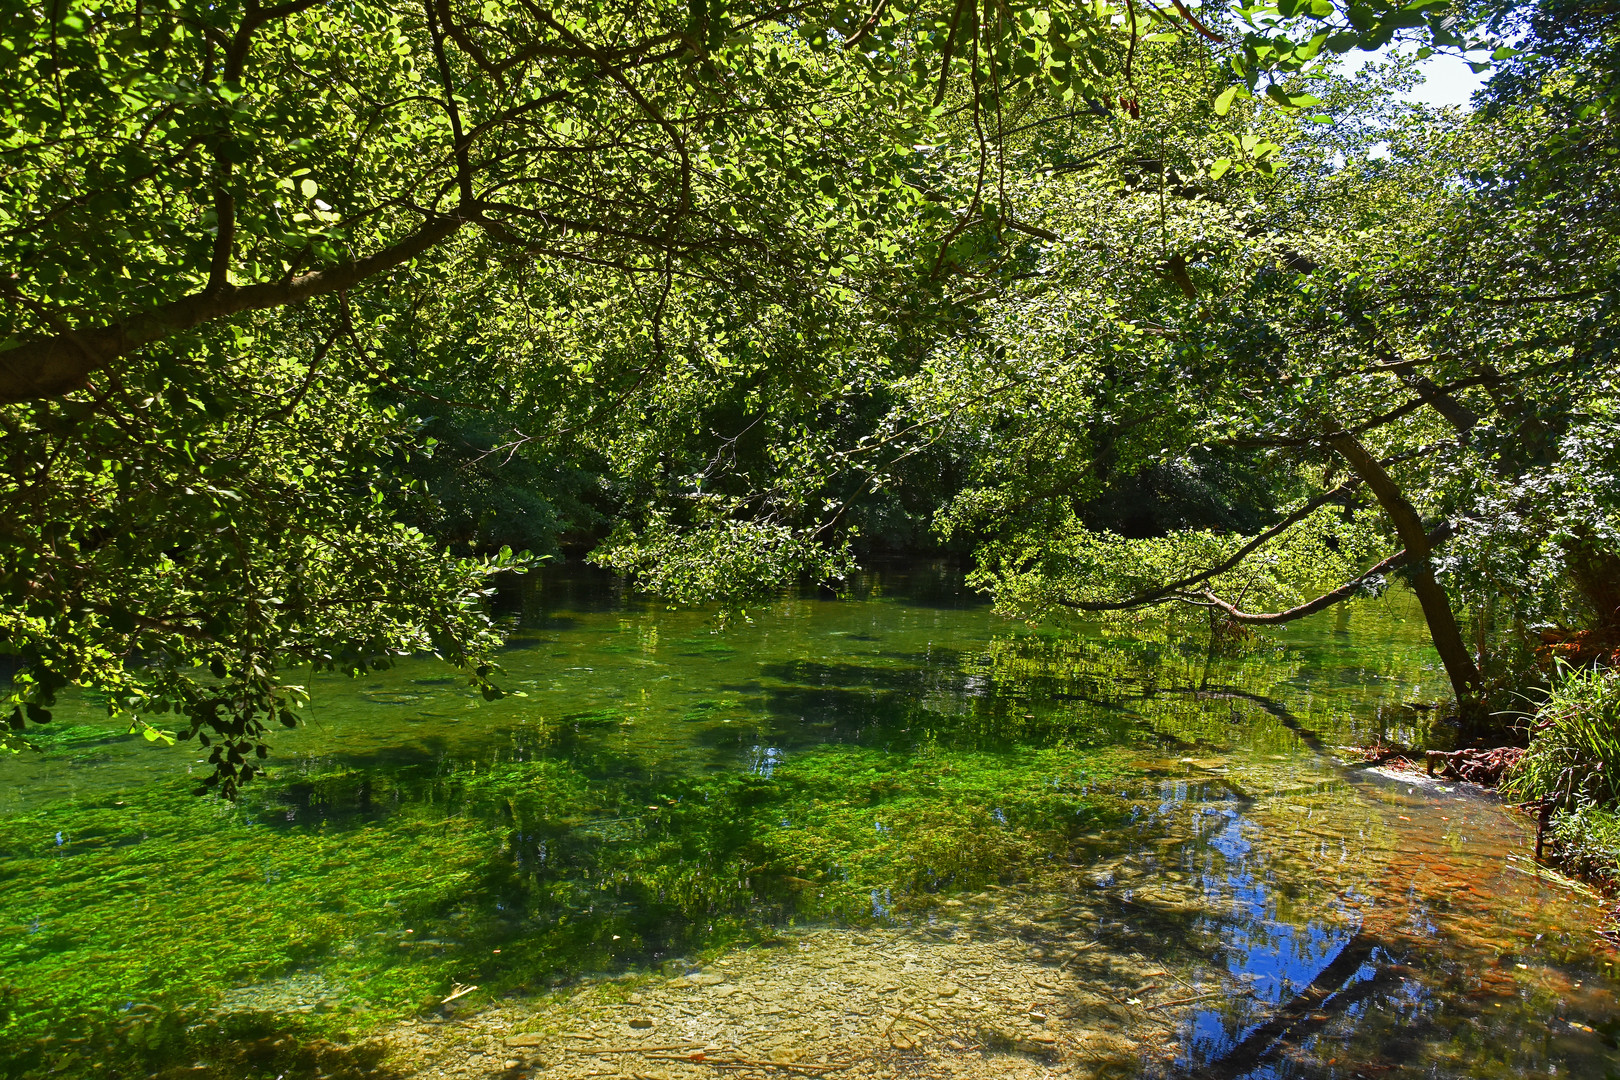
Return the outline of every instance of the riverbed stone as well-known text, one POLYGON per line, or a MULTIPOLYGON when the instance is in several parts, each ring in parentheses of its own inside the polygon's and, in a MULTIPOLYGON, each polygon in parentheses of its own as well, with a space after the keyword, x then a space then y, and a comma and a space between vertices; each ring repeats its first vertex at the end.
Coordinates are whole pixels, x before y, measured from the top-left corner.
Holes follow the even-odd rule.
POLYGON ((548 1040, 539 1034, 520 1034, 509 1036, 505 1040, 505 1046, 518 1048, 539 1047, 545 1045, 548 1040))
MULTIPOLYGON (((387 1064, 402 1080, 456 1080, 499 1063, 470 1053, 486 1033, 599 1031, 600 1039, 558 1039, 532 1058, 545 1072, 522 1074, 547 1080, 578 1080, 606 1076, 691 1080, 790 1074, 744 1062, 827 1064, 832 1080, 961 1080, 1098 1080, 1142 1072, 1172 1073, 1187 1021, 1211 1003, 1199 995, 1215 990, 1227 1004, 1253 1000, 1242 980, 1208 966, 1207 955, 1220 944, 1198 928, 1231 918, 1205 893, 1199 874, 1167 875, 1151 852, 1074 855, 1061 880, 986 890, 937 920, 851 930, 826 928, 781 932, 768 943, 703 958, 682 958, 656 974, 629 975, 617 994, 584 994, 581 982, 548 994, 482 1003, 448 1024, 398 1028, 387 1064), (1185 926, 1173 948, 1165 948, 1165 921, 1185 926)), ((1264 824, 1285 829, 1299 814, 1286 806, 1264 824)), ((1243 777, 1248 790, 1266 791, 1262 777, 1243 777)), ((1189 827, 1207 827, 1188 814, 1189 827)))

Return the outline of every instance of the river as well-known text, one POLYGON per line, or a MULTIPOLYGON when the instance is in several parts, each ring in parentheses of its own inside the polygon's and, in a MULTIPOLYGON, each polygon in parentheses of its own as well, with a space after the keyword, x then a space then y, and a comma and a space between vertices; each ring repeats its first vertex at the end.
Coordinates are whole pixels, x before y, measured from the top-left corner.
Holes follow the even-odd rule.
POLYGON ((1614 967, 1596 935, 1601 901, 1528 860, 1526 822, 1487 796, 1347 765, 1338 748, 1379 739, 1424 740, 1445 681, 1408 597, 1373 599, 1213 653, 1204 639, 1155 627, 1042 630, 998 618, 943 567, 924 565, 862 576, 848 597, 786 597, 729 622, 639 601, 605 576, 555 574, 532 583, 502 661, 507 698, 487 703, 432 658, 411 658, 372 678, 309 677, 310 723, 277 738, 267 772, 236 805, 190 796, 198 748, 154 745, 112 726, 88 695, 68 700, 38 737, 43 751, 0 761, 0 1073, 10 1077, 691 1076, 1601 1077, 1620 1070, 1614 967))

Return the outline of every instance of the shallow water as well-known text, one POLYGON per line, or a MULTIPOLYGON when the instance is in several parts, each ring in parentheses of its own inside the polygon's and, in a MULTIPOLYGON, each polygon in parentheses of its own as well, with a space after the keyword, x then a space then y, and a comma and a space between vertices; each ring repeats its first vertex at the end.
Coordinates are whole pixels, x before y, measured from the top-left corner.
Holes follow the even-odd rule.
MULTIPOLYGON (((602 1061, 565 1049, 568 1023, 618 1039, 689 1038, 787 1059, 856 1061, 844 1072, 1256 1076, 1605 1076, 1620 1068, 1613 970, 1592 942, 1597 902, 1534 871, 1522 821, 1489 800, 1344 768, 1331 755, 1339 744, 1441 738, 1409 704, 1434 702, 1445 685, 1414 608, 1398 595, 1317 617, 1230 657, 1158 632, 1045 634, 994 617, 943 570, 924 568, 863 579, 856 599, 784 599, 720 630, 708 615, 636 604, 600 578, 556 579, 529 591, 502 684, 519 695, 489 704, 427 659, 358 682, 312 677, 312 723, 278 740, 267 779, 234 807, 185 795, 196 748, 164 749, 109 729, 90 701, 59 709, 39 755, 0 761, 0 1064, 10 1075, 287 1074, 293 1046, 357 1046, 371 1032, 393 1033, 389 1059, 331 1051, 318 1068, 587 1076, 602 1061), (404 1016, 509 1025, 513 1008, 546 1036, 534 1049, 479 1050, 393 1026, 404 1016), (776 969, 704 1011, 651 975, 776 969), (949 971, 979 972, 958 997, 930 997, 949 971), (627 987, 645 987, 643 1027, 624 1027, 627 987), (441 1008, 456 986, 480 988, 441 1008)), ((664 1064, 648 1050, 639 1075, 710 1068, 664 1064)))

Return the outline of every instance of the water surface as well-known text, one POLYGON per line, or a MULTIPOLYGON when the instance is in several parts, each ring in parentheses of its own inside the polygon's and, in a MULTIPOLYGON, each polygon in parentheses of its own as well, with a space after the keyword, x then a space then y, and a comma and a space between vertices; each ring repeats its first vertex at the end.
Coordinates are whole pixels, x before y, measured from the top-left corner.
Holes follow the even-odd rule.
POLYGON ((1592 943, 1596 901, 1538 874, 1525 856, 1524 824, 1492 801, 1365 774, 1334 760, 1339 745, 1445 737, 1427 719, 1445 684, 1414 607, 1399 595, 1326 614, 1235 651, 1153 627, 1056 633, 998 619, 939 568, 865 577, 852 598, 788 598, 720 628, 709 614, 636 603, 605 578, 559 577, 532 587, 503 664, 509 697, 489 703, 428 658, 358 681, 311 676, 311 724, 277 739, 269 773, 235 806, 185 795, 197 748, 161 749, 112 729, 88 700, 58 710, 41 754, 0 761, 0 1063, 14 1075, 138 1075, 183 1066, 193 1075, 277 1075, 283 1066, 232 1047, 354 1040, 406 1016, 433 1015, 455 986, 480 986, 451 1011, 648 972, 679 974, 798 934, 867 932, 936 942, 1015 941, 1019 963, 1050 969, 1051 1010, 994 1022, 940 1006, 936 1029, 958 1024, 976 1054, 1152 1076, 1606 1076, 1617 1069, 1612 968, 1592 943), (1084 1052, 1107 1013, 1112 1051, 1084 1052))

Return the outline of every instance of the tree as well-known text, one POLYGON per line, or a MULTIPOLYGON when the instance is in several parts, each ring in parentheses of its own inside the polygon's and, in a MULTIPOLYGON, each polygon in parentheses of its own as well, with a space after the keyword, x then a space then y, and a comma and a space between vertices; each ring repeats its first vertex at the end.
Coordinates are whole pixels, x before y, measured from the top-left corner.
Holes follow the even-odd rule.
MULTIPOLYGON (((1039 86, 1082 100, 1135 86, 1130 63, 1144 29, 1188 27, 1214 37, 1181 3, 1142 22, 1133 5, 1050 4, 995 7, 755 7, 640 5, 630 13, 582 0, 577 7, 460 11, 447 0, 424 0, 421 9, 297 0, 270 6, 242 4, 30 9, 7 30, 8 158, 16 180, 5 217, 16 260, 0 378, 0 402, 57 397, 144 347, 242 312, 273 309, 348 290, 445 244, 470 226, 491 243, 531 254, 667 273, 673 259, 739 269, 752 258, 781 269, 793 231, 782 211, 880 172, 875 189, 887 187, 894 123, 918 125, 959 74, 972 83, 975 110, 986 78, 996 99, 1039 86), (841 129, 835 146, 821 122, 833 102, 879 111, 885 122, 841 129)), ((1387 43, 1399 28, 1426 26, 1436 41, 1463 42, 1437 15, 1438 3, 1358 5, 1347 23, 1325 2, 1287 13, 1308 31, 1304 45, 1256 31, 1234 63, 1253 82, 1266 67, 1300 67, 1323 49, 1387 43)), ((1249 19, 1280 13, 1260 4, 1249 19)))
POLYGON ((1031 173, 1015 204, 1052 239, 1029 250, 1018 282, 990 301, 979 340, 940 351, 910 410, 935 436, 973 447, 971 481, 942 516, 942 527, 980 537, 978 581, 1007 609, 1035 616, 1189 606, 1244 625, 1285 623, 1403 577, 1417 594, 1456 695, 1466 710, 1486 697, 1484 631, 1469 649, 1449 594, 1498 595, 1518 619, 1556 614, 1550 595, 1584 594, 1601 621, 1614 550, 1612 313, 1616 284, 1608 236, 1612 173, 1594 167, 1577 190, 1539 173, 1536 198, 1513 175, 1569 130, 1563 124, 1487 110, 1471 117, 1369 110, 1367 88, 1329 82, 1256 108, 1227 93, 1155 99, 1139 123, 1094 132, 1069 154, 1092 168, 1031 173), (1191 522, 1133 537, 1105 529, 1096 517, 1110 490, 1154 470, 1188 476, 1249 468, 1270 488, 1263 527, 1239 530, 1191 522), (1233 175, 1229 163, 1242 157, 1279 166, 1233 175), (1368 159, 1368 145, 1389 141, 1389 160, 1368 159), (1318 125, 1353 136, 1324 146, 1318 125), (1531 585, 1537 571, 1553 571, 1548 588, 1531 585), (1527 534, 1553 523, 1552 542, 1527 534))
MULTIPOLYGON (((750 6, 652 4, 479 7, 441 0, 398 8, 367 1, 148 5, 128 1, 89 6, 12 4, 4 28, 4 280, 0 282, 0 451, 9 465, 0 493, 0 641, 23 665, 11 688, 8 745, 70 682, 92 687, 156 739, 169 736, 146 718, 178 711, 180 735, 216 740, 213 783, 227 793, 254 773, 268 723, 295 723, 299 692, 283 673, 308 662, 362 671, 402 652, 433 648, 493 695, 486 576, 514 561, 462 562, 408 523, 448 520, 425 489, 436 421, 484 416, 538 461, 605 459, 631 509, 621 565, 657 568, 672 591, 710 595, 724 578, 836 564, 841 513, 818 506, 817 476, 851 461, 858 491, 872 487, 864 431, 832 425, 855 367, 885 388, 904 378, 850 357, 911 359, 884 344, 891 328, 958 319, 962 308, 934 284, 1021 223, 990 199, 989 128, 1041 101, 1063 110, 1129 115, 1138 110, 1136 57, 1154 34, 1218 35, 1189 11, 1073 3, 750 6), (754 410, 774 417, 757 444, 760 474, 676 468, 711 436, 696 420, 754 410), (606 362, 589 354, 591 303, 618 289, 628 297, 620 351, 606 362), (674 357, 667 331, 683 320, 689 342, 749 325, 744 347, 674 357), (976 180, 941 189, 933 139, 972 132, 951 160, 975 163, 976 180), (511 302, 502 308, 442 302, 482 288, 511 302), (862 326, 884 326, 868 343, 848 345, 862 326)), ((1231 39, 1244 94, 1330 50, 1387 41, 1404 27, 1459 44, 1436 4, 1247 8, 1231 39)))

